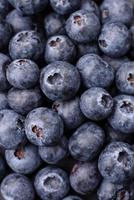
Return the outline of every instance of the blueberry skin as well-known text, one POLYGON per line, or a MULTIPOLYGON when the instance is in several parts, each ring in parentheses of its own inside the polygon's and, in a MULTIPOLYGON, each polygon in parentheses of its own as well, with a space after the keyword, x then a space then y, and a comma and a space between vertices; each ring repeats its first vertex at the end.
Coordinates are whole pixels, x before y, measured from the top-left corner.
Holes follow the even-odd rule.
POLYGON ((35 194, 34 189, 31 182, 30 181, 26 176, 21 175, 17 173, 13 173, 11 174, 10 174, 4 178, 1 184, 1 188, 0 189, 2 197, 6 200, 27 200, 25 199, 34 200, 35 198, 35 194))
POLYGON ((9 108, 9 106, 7 98, 7 93, 5 92, 0 92, 0 110, 7 109, 9 108))
POLYGON ((9 89, 10 86, 7 80, 6 75, 6 71, 7 65, 11 62, 10 58, 6 55, 2 53, 0 53, 0 91, 9 89))
POLYGON ((112 111, 113 107, 113 100, 111 96, 107 91, 102 88, 97 87, 93 87, 85 91, 82 95, 80 99, 80 107, 83 113, 88 119, 92 120, 96 120, 96 121, 104 119, 108 117, 112 111))
POLYGON ((0 181, 4 178, 7 172, 6 165, 6 163, 3 157, 1 155, 0 157, 0 181))
POLYGON ((134 79, 133 81, 134 75, 134 71, 133 66, 134 68, 134 62, 125 62, 127 63, 123 63, 117 71, 116 76, 116 86, 120 92, 128 94, 132 94, 133 96, 134 92, 134 79))
POLYGON ((17 88, 22 89, 26 89, 31 88, 36 85, 39 79, 40 73, 39 67, 38 67, 36 63, 31 60, 27 59, 19 59, 12 61, 8 66, 6 72, 7 79, 11 85, 17 88))
POLYGON ((108 124, 105 125, 105 130, 107 143, 116 142, 116 141, 120 141, 128 143, 131 143, 132 141, 132 139, 133 135, 129 134, 125 134, 119 131, 114 130, 114 129, 108 124))
POLYGON ((77 49, 78 47, 78 56, 79 58, 87 54, 95 54, 99 55, 100 53, 99 48, 97 44, 98 43, 92 42, 85 44, 78 44, 77 49))
POLYGON ((112 67, 99 56, 95 54, 88 54, 83 56, 82 56, 78 61, 76 66, 81 76, 81 78, 85 87, 88 88, 92 87, 96 87, 109 88, 112 83, 114 79, 114 71, 112 67))
POLYGON ((22 90, 15 88, 11 88, 8 92, 8 97, 7 95, 9 105, 13 110, 20 114, 25 115, 27 114, 32 110, 36 108, 41 106, 43 102, 42 95, 42 94, 39 88, 29 89, 22 90))
POLYGON ((6 150, 5 152, 5 156, 7 163, 11 169, 15 172, 23 174, 30 174, 34 172, 40 165, 41 164, 41 160, 39 155, 38 152, 38 148, 34 145, 30 144, 26 144, 26 145, 22 147, 22 146, 15 148, 17 149, 11 150, 6 150))
POLYGON ((130 47, 130 42, 131 40, 130 33, 127 27, 123 24, 119 22, 114 23, 110 22, 112 23, 107 23, 103 26, 100 34, 98 40, 99 46, 102 52, 108 56, 110 57, 117 58, 125 55, 128 51, 130 47))
POLYGON ((11 11, 6 17, 6 22, 10 24, 12 26, 14 33, 18 33, 18 32, 27 30, 31 30, 33 29, 33 25, 32 18, 28 16, 25 16, 21 13, 15 9, 11 11))
POLYGON ((9 0, 0 0, 0 18, 4 18, 8 13, 10 9, 10 5, 8 1, 9 0))
POLYGON ((48 0, 40 0, 36 1, 30 0, 31 1, 23 0, 8 0, 12 5, 15 8, 20 12, 21 12, 25 15, 32 15, 37 13, 45 9, 48 4, 48 0))
POLYGON ((48 64, 49 63, 56 61, 65 61, 70 62, 74 61, 74 60, 76 56, 76 49, 74 44, 73 43, 67 36, 63 35, 56 35, 51 37, 50 37, 47 42, 46 44, 45 53, 44 58, 45 56, 45 60, 48 64))
POLYGON ((69 190, 69 179, 66 172, 59 168, 55 167, 46 167, 38 172, 35 178, 35 180, 34 185, 37 193, 42 200, 57 200, 61 199, 65 196, 66 196, 69 190))
POLYGON ((39 154, 43 161, 44 161, 49 164, 56 164, 60 161, 67 156, 68 150, 68 139, 67 141, 66 137, 63 137, 59 143, 60 144, 58 144, 54 146, 49 147, 45 146, 40 146, 39 149, 39 154))
POLYGON ((18 33, 11 39, 9 46, 9 51, 10 55, 14 61, 16 59, 21 59, 25 58, 28 59, 35 60, 39 59, 43 52, 44 48, 44 40, 42 36, 38 32, 34 31, 22 31, 18 33))
POLYGON ((67 19, 66 24, 66 31, 69 37, 76 42, 81 43, 85 43, 90 42, 96 40, 99 34, 100 30, 100 22, 98 17, 92 12, 91 13, 86 10, 82 9, 83 10, 79 10, 71 14, 69 18, 67 19))
POLYGON ((0 18, 0 50, 2 50, 7 47, 12 36, 12 29, 11 25, 6 22, 5 20, 1 20, 0 18))
POLYGON ((98 163, 98 167, 101 174, 104 178, 108 180, 112 183, 121 184, 126 182, 134 177, 134 152, 132 146, 126 143, 120 142, 112 142, 104 149, 100 155, 98 163))
POLYGON ((79 97, 74 97, 76 98, 66 101, 58 100, 53 103, 52 108, 55 111, 60 115, 64 122, 65 127, 68 129, 75 129, 77 128, 84 122, 85 118, 80 108, 80 102, 79 97))
POLYGON ((132 3, 131 0, 119 0, 121 1, 116 0, 110 1, 112 0, 104 0, 100 7, 101 11, 102 23, 115 22, 120 22, 125 24, 129 26, 133 21, 134 13, 133 15, 133 10, 134 8, 132 3))
POLYGON ((7 109, 0 111, 0 144, 3 148, 8 149, 12 149, 16 148, 19 144, 25 141, 26 137, 25 138, 24 121, 24 117, 23 117, 15 112, 15 111, 7 109))
POLYGON ((44 27, 46 34, 48 37, 51 36, 59 34, 65 34, 65 30, 64 26, 65 22, 65 19, 56 13, 52 12, 51 13, 45 16, 44 21, 44 27))
POLYGON ((61 200, 81 200, 83 199, 77 196, 68 196, 63 199, 61 200))
POLYGON ((69 63, 62 61, 56 61, 44 67, 41 73, 40 80, 40 86, 43 92, 49 99, 53 101, 58 100, 66 100, 70 99, 74 97, 78 91, 80 86, 80 76, 78 70, 74 66, 69 63))
POLYGON ((105 138, 105 135, 103 129, 102 129, 97 125, 96 124, 91 122, 87 122, 79 127, 73 134, 70 138, 69 143, 69 149, 70 153, 74 159, 81 161, 90 161, 94 159, 98 154, 103 146, 105 138))
POLYGON ((38 146, 53 146, 58 143, 63 135, 63 131, 64 129, 62 120, 58 114, 50 109, 44 107, 40 107, 33 110, 27 115, 25 122, 25 129, 26 135, 29 141, 34 144, 38 146))
POLYGON ((134 184, 133 182, 128 184, 129 185, 118 184, 114 184, 110 182, 107 180, 103 180, 97 192, 98 196, 98 200, 104 200, 119 199, 123 198, 125 200, 130 199, 128 200, 132 200, 133 198, 133 193, 134 195, 133 191, 132 186, 133 188, 134 184))
POLYGON ((95 4, 97 3, 92 0, 81 0, 81 9, 87 10, 89 12, 94 12, 99 18, 100 16, 100 10, 97 4, 95 4))
POLYGON ((129 134, 134 132, 134 98, 133 96, 125 95, 119 95, 114 98, 114 105, 113 110, 111 114, 108 119, 109 124, 116 130, 121 132, 124 133, 129 134))
POLYGON ((80 194, 85 195, 96 190, 101 180, 101 177, 98 171, 97 167, 97 163, 95 162, 89 163, 91 162, 86 162, 84 163, 78 163, 74 165, 72 171, 70 175, 70 183, 74 191, 75 191, 80 194))
POLYGON ((120 68, 118 67, 122 67, 120 66, 124 64, 124 63, 129 62, 129 58, 125 56, 124 57, 116 58, 112 58, 105 55, 102 55, 103 60, 104 60, 110 65, 111 65, 115 72, 120 68))
POLYGON ((68 0, 64 1, 58 0, 50 0, 51 7, 52 7, 55 12, 61 15, 64 15, 69 14, 76 10, 78 10, 79 6, 80 8, 81 1, 79 0, 74 0, 72 1, 68 0))

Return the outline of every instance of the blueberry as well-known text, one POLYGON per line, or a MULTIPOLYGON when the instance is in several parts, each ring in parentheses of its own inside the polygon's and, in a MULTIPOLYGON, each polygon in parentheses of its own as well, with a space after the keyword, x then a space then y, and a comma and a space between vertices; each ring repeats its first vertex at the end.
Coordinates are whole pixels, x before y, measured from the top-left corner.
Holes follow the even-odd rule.
POLYGON ((79 73, 76 68, 72 65, 66 62, 61 61, 57 61, 48 65, 44 68, 43 69, 41 73, 40 82, 41 88, 44 94, 50 99, 54 101, 55 100, 67 100, 73 98, 79 89, 80 85, 80 77, 79 73))
POLYGON ((40 166, 41 162, 41 160, 39 156, 37 147, 33 145, 29 144, 24 145, 26 146, 20 146, 13 150, 7 150, 5 151, 5 155, 7 163, 11 169, 15 172, 23 174, 28 174, 32 173, 40 166))
POLYGON ((99 170, 102 176, 106 179, 113 183, 119 184, 127 182, 129 179, 133 179, 134 175, 134 153, 133 148, 129 144, 121 142, 112 142, 104 149, 100 155, 98 163, 99 170))
POLYGON ((112 113, 109 117, 108 119, 109 123, 114 129, 123 133, 133 133, 134 131, 134 98, 133 96, 125 95, 119 95, 114 98, 114 105, 112 113))
POLYGON ((3 157, 0 155, 0 180, 2 180, 6 174, 7 172, 6 163, 3 157))
POLYGON ((61 15, 63 15, 71 13, 79 8, 80 6, 81 1, 79 0, 72 0, 74 1, 66 0, 50 0, 50 3, 54 11, 61 15))
POLYGON ((134 183, 133 182, 127 185, 119 184, 114 184, 110 182, 107 180, 103 180, 103 181, 100 186, 97 193, 98 195, 98 199, 101 200, 106 200, 117 199, 122 200, 120 199, 129 200, 133 199, 133 196, 132 195, 134 194, 132 186, 133 187, 134 187, 134 183))
POLYGON ((80 161, 90 161, 94 159, 98 154, 103 146, 105 138, 104 132, 99 126, 92 122, 87 122, 79 127, 74 133, 71 137, 69 141, 69 150, 73 158, 80 161))
POLYGON ((117 71, 121 65, 127 62, 129 62, 129 61, 128 57, 124 56, 125 57, 116 58, 112 58, 105 55, 102 55, 103 60, 104 60, 110 65, 111 65, 115 72, 116 71, 117 71))
POLYGON ((64 122, 65 127, 68 129, 73 129, 77 128, 84 122, 85 118, 82 112, 81 111, 79 103, 79 97, 74 97, 76 98, 66 101, 64 101, 58 100, 53 103, 52 108, 54 111, 58 112, 59 116, 60 115, 64 122))
POLYGON ((69 189, 69 180, 67 175, 66 172, 59 168, 53 167, 46 167, 38 172, 35 178, 35 183, 34 181, 35 188, 38 194, 42 200, 58 200, 63 198, 68 193, 69 189))
POLYGON ((112 83, 114 79, 114 71, 112 67, 99 56, 95 54, 88 54, 83 56, 78 60, 77 65, 77 67, 80 73, 83 83, 86 87, 87 88, 93 87, 97 87, 108 88, 112 83))
POLYGON ((6 16, 10 9, 10 5, 8 1, 9 0, 0 0, 0 18, 4 18, 6 16))
POLYGON ((19 113, 23 115, 27 114, 29 112, 35 108, 40 107, 42 105, 43 101, 41 92, 39 88, 29 89, 22 90, 14 88, 11 88, 8 92, 8 97, 7 95, 8 101, 8 102, 11 108, 18 113, 19 113))
POLYGON ((6 71, 7 65, 11 62, 10 58, 6 55, 2 53, 0 53, 0 90, 4 90, 9 89, 10 86, 7 80, 6 75, 6 71))
POLYGON ((134 13, 133 15, 133 10, 134 8, 132 3, 131 0, 119 0, 121 1, 115 0, 104 0, 100 8, 101 8, 101 12, 102 20, 103 23, 112 22, 119 22, 123 23, 127 25, 131 25, 131 24, 133 21, 134 13))
POLYGON ((30 142, 38 146, 44 146, 42 145, 48 146, 52 146, 58 143, 63 135, 63 122, 62 120, 57 113, 47 108, 41 107, 31 111, 27 116, 25 122, 25 128, 26 134, 30 142))
POLYGON ((31 1, 23 0, 8 0, 12 5, 15 8, 19 11, 23 13, 25 15, 32 15, 37 13, 45 9, 48 3, 48 0, 41 0, 35 1, 29 0, 31 1))
POLYGON ((6 200, 12 199, 13 200, 30 200, 34 200, 35 198, 35 194, 34 189, 32 185, 32 184, 28 178, 22 175, 15 173, 11 173, 13 174, 10 174, 4 178, 1 184, 1 188, 0 189, 2 197, 6 200))
POLYGON ((39 59, 43 52, 44 48, 44 40, 40 33, 39 33, 35 31, 22 31, 18 33, 11 39, 9 46, 9 51, 10 55, 14 61, 16 59, 21 59, 25 58, 33 60, 35 60, 39 59))
POLYGON ((127 63, 123 63, 118 70, 116 74, 116 86, 119 90, 120 91, 127 94, 132 94, 133 96, 134 92, 134 67, 133 69, 134 65, 134 62, 125 62, 127 63))
POLYGON ((78 56, 81 57, 87 54, 95 54, 99 55, 100 53, 99 48, 97 44, 98 43, 92 42, 84 44, 78 44, 77 48, 78 46, 78 56))
POLYGON ((40 146, 39 149, 39 154, 43 161, 44 161, 49 164, 56 164, 60 161, 67 156, 68 150, 68 141, 64 136, 59 143, 60 144, 58 144, 54 146, 49 147, 45 146, 40 146))
POLYGON ((49 38, 46 44, 45 53, 45 60, 48 64, 49 63, 56 61, 66 61, 70 62, 74 60, 76 56, 76 50, 75 46, 72 42, 67 36, 63 35, 55 35, 57 36, 53 36, 49 38))
POLYGON ((78 163, 74 165, 70 175, 70 183, 72 187, 76 192, 80 194, 85 195, 89 193, 94 191, 98 186, 101 180, 101 177, 98 171, 97 167, 97 163, 95 162, 89 163, 91 162, 87 162, 83 163, 78 163))
POLYGON ((84 9, 88 11, 89 12, 94 12, 99 18, 100 16, 100 10, 98 6, 95 1, 91 0, 82 0, 81 3, 81 9, 84 9))
POLYGON ((25 16, 21 13, 14 9, 15 10, 13 10, 6 16, 6 20, 11 26, 12 24, 12 26, 14 33, 18 33, 18 32, 27 30, 31 30, 33 29, 33 25, 32 18, 28 16, 25 16))
POLYGON ((9 108, 9 106, 7 98, 7 93, 5 92, 0 92, 0 110, 7 109, 9 108))
POLYGON ((4 109, 6 110, 1 110, 0 113, 0 145, 6 149, 11 149, 15 148, 27 138, 25 138, 24 123, 24 117, 23 117, 12 110, 4 109))
POLYGON ((101 88, 95 87, 93 87, 85 91, 82 95, 80 99, 80 107, 83 113, 88 119, 95 120, 100 120, 104 119, 108 117, 112 111, 113 107, 113 100, 110 94, 105 90, 101 88))
POLYGON ((103 53, 110 57, 112 57, 117 58, 125 55, 128 51, 130 47, 130 39, 131 39, 129 30, 128 29, 125 25, 119 22, 114 23, 110 22, 112 23, 106 23, 103 27, 101 31, 101 33, 98 39, 100 49, 101 49, 103 53))
POLYGON ((98 17, 92 12, 91 13, 86 10, 82 9, 84 10, 75 11, 77 12, 72 13, 66 22, 66 31, 69 37, 76 42, 81 43, 85 43, 90 42, 97 39, 98 36, 100 31, 100 22, 98 17))
POLYGON ((47 36, 52 36, 58 34, 64 34, 65 32, 64 26, 65 20, 65 19, 56 13, 53 12, 45 16, 44 23, 44 28, 47 36))
POLYGON ((19 60, 15 60, 8 65, 6 73, 7 77, 8 80, 11 85, 17 88, 21 89, 25 89, 30 88, 36 85, 39 79, 40 71, 36 63, 35 64, 32 60, 26 59, 17 59, 19 60))
POLYGON ((68 196, 61 200, 81 200, 83 199, 77 196, 71 196, 73 195, 69 196, 68 196))
POLYGON ((9 24, 5 21, 0 19, 0 50, 2 50, 7 47, 12 36, 12 28, 10 24, 9 24))
POLYGON ((106 124, 105 126, 105 130, 107 142, 108 143, 116 141, 120 141, 128 143, 131 143, 132 141, 132 136, 134 135, 129 134, 125 134, 119 131, 114 130, 109 124, 106 124))

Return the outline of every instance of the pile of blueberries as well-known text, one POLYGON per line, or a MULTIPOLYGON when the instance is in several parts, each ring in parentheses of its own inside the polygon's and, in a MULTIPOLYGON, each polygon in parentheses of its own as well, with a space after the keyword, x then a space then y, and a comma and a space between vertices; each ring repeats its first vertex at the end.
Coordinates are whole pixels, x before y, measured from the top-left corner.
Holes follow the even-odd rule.
POLYGON ((130 0, 105 0, 101 1, 83 0, 0 0, 0 200, 91 200, 94 194, 94 200, 134 200, 134 78, 134 3, 130 0))

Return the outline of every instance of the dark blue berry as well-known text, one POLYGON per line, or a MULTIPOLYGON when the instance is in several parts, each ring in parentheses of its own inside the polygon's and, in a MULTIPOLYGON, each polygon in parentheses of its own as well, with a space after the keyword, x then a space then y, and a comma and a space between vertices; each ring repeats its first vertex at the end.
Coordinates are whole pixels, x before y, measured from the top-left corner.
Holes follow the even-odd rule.
POLYGON ((76 10, 78 10, 78 9, 80 6, 81 1, 79 0, 72 0, 74 1, 66 0, 50 0, 50 3, 54 11, 61 15, 63 15, 71 13, 76 10))
POLYGON ((58 143, 63 135, 63 122, 59 115, 55 112, 50 109, 42 107, 41 107, 31 111, 27 116, 25 122, 25 129, 27 137, 31 143, 32 143, 39 146, 44 146, 42 145, 49 146, 53 146, 58 143))
POLYGON ((102 88, 94 87, 92 87, 83 93, 80 100, 80 107, 83 113, 88 119, 93 120, 100 120, 104 119, 108 117, 112 111, 113 107, 113 100, 111 96, 107 91, 102 88))
POLYGON ((17 147, 20 143, 24 142, 26 138, 25 139, 24 122, 24 117, 23 117, 15 112, 16 111, 5 109, 0 111, 0 145, 6 149, 12 149, 17 147))
POLYGON ((98 163, 99 170, 102 176, 106 179, 113 183, 119 184, 127 182, 129 179, 133 179, 134 175, 134 153, 133 149, 129 144, 121 142, 112 142, 104 149, 100 155, 98 163))
POLYGON ((14 33, 18 33, 18 32, 27 30, 31 30, 33 29, 33 25, 32 18, 28 16, 23 15, 22 13, 14 9, 14 10, 11 11, 6 17, 6 21, 12 26, 14 33))
POLYGON ((33 60, 35 60, 39 59, 43 52, 44 48, 44 40, 42 36, 42 35, 35 31, 22 31, 18 33, 11 39, 9 46, 9 51, 10 55, 14 61, 16 59, 21 59, 25 58, 33 60))
POLYGON ((64 27, 65 21, 64 17, 62 17, 56 13, 53 12, 45 16, 44 21, 44 28, 47 36, 52 36, 58 34, 65 34, 65 30, 64 27))
POLYGON ((94 12, 99 18, 100 16, 100 10, 98 6, 95 1, 91 0, 81 0, 81 9, 87 10, 89 12, 94 12))
POLYGON ((10 9, 10 5, 8 1, 9 0, 0 0, 0 18, 4 18, 8 13, 10 9))
POLYGON ((12 5, 15 8, 20 12, 21 12, 25 15, 32 15, 37 13, 45 9, 48 3, 48 0, 44 0, 32 1, 31 0, 29 1, 25 0, 27 1, 23 0, 8 0, 12 5))
POLYGON ((64 136, 59 143, 57 145, 49 147, 45 146, 40 146, 39 149, 39 155, 41 156, 42 160, 49 164, 56 164, 60 161, 67 156, 68 150, 68 141, 64 136))
POLYGON ((73 40, 79 43, 85 43, 90 42, 97 39, 98 36, 100 31, 100 22, 98 17, 92 12, 91 13, 86 10, 82 9, 84 10, 75 11, 77 12, 72 13, 66 22, 66 31, 69 37, 73 40))
POLYGON ((50 100, 67 100, 73 98, 76 94, 79 89, 80 85, 80 77, 79 73, 76 68, 72 65, 66 62, 60 61, 56 61, 44 67, 41 73, 40 81, 40 85, 43 92, 50 100))
POLYGON ((116 130, 125 133, 133 133, 134 129, 134 98, 133 96, 125 95, 119 95, 114 98, 114 105, 113 110, 109 118, 108 117, 109 124, 116 130))
POLYGON ((25 89, 30 88, 36 85, 39 79, 40 71, 37 65, 37 64, 30 60, 26 59, 17 59, 19 60, 15 60, 9 64, 6 72, 7 78, 10 84, 15 87, 21 89, 25 89))
POLYGON ((87 122, 79 127, 70 138, 69 143, 69 150, 72 156, 73 157, 77 160, 82 161, 90 161, 94 159, 98 154, 103 146, 105 138, 105 136, 104 132, 99 126, 94 123, 90 122, 87 122))
POLYGON ((46 44, 45 53, 45 59, 47 63, 50 63, 56 61, 66 61, 70 62, 74 60, 76 56, 76 50, 75 46, 72 42, 67 36, 63 35, 55 35, 57 36, 53 36, 49 38, 46 44))
POLYGON ((87 88, 93 87, 97 87, 108 88, 112 83, 114 79, 114 71, 112 67, 99 56, 95 54, 88 54, 83 56, 78 60, 77 65, 77 67, 80 73, 83 83, 86 87, 87 88))
POLYGON ((127 25, 131 25, 131 24, 133 21, 134 13, 133 15, 133 10, 134 8, 131 0, 119 0, 121 1, 115 0, 104 0, 100 7, 101 9, 102 22, 104 23, 111 22, 121 22, 127 25))
POLYGON ((15 172, 23 174, 28 174, 32 173, 40 166, 41 162, 40 156, 39 156, 37 147, 33 145, 29 144, 24 145, 26 146, 20 146, 13 150, 7 150, 5 151, 5 155, 7 163, 11 169, 15 172))
POLYGON ((35 108, 40 107, 42 104, 43 103, 42 94, 39 88, 29 89, 22 90, 20 89, 15 88, 11 88, 8 93, 8 97, 7 95, 9 105, 12 109, 18 113, 22 114, 23 115, 27 114, 28 113, 35 108))
POLYGON ((100 53, 99 48, 97 44, 98 43, 93 42, 82 44, 78 44, 77 48, 78 46, 78 56, 81 57, 87 54, 95 54, 99 55, 100 53))
POLYGON ((95 191, 98 186, 101 180, 101 177, 98 171, 97 167, 97 163, 95 162, 89 163, 91 162, 87 162, 83 163, 78 163, 74 165, 70 175, 70 183, 72 187, 76 192, 80 194, 85 195, 89 193, 95 191))
POLYGON ((10 108, 9 107, 7 96, 7 93, 5 92, 0 92, 0 110, 6 109, 10 108))
POLYGON ((130 33, 127 27, 123 24, 119 22, 112 23, 112 22, 110 23, 106 23, 103 27, 101 31, 101 33, 98 39, 100 49, 101 49, 103 53, 110 57, 114 57, 117 58, 125 55, 128 51, 130 47, 130 42, 131 40, 130 33))
POLYGON ((38 194, 42 200, 57 200, 61 199, 65 196, 66 196, 69 190, 69 180, 67 175, 66 172, 59 168, 53 167, 46 167, 38 172, 35 178, 35 183, 34 181, 35 188, 38 194))
POLYGON ((1 188, 0 189, 2 197, 6 200, 12 199, 21 200, 34 200, 35 198, 35 194, 34 189, 30 180, 26 177, 17 173, 13 173, 11 174, 10 174, 4 178, 1 184, 1 188))
POLYGON ((2 50, 7 47, 12 36, 12 28, 10 24, 9 24, 5 21, 0 19, 0 50, 2 50))
POLYGON ((59 116, 60 115, 64 122, 65 127, 68 129, 73 129, 77 128, 84 122, 85 118, 80 108, 80 106, 79 97, 74 97, 76 98, 66 101, 62 101, 58 100, 53 103, 52 108, 54 111, 58 112, 59 116))

